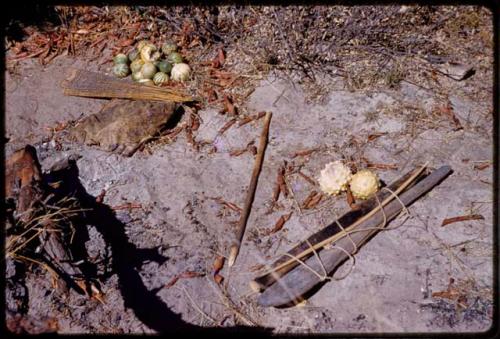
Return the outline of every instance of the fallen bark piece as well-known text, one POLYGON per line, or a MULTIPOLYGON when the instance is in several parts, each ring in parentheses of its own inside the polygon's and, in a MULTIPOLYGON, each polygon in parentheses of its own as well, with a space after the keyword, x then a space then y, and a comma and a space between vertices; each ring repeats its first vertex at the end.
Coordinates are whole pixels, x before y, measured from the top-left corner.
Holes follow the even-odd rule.
POLYGON ((123 81, 110 76, 95 72, 91 72, 87 70, 73 69, 66 80, 61 83, 65 95, 85 97, 106 98, 131 99, 137 100, 171 102, 191 102, 196 99, 182 91, 170 88, 151 86, 147 86, 140 84, 123 81))
POLYGON ((169 103, 123 100, 115 99, 104 105, 100 111, 85 118, 69 131, 69 139, 81 143, 88 145, 96 145, 106 151, 115 153, 126 156, 131 156, 144 144, 160 133, 164 127, 177 110, 177 105, 171 102, 169 103))
MULTIPOLYGON (((279 279, 279 283, 275 283, 267 288, 258 298, 258 303, 262 306, 281 306, 289 304, 296 300, 300 300, 302 296, 315 286, 326 278, 321 276, 321 272, 325 272, 330 275, 337 267, 349 257, 347 253, 354 253, 358 247, 362 245, 382 227, 401 212, 403 207, 401 201, 406 207, 426 193, 450 174, 452 169, 448 166, 442 166, 411 187, 399 194, 399 201, 394 198, 383 207, 383 211, 379 209, 368 218, 364 218, 362 222, 355 228, 356 232, 352 232, 349 236, 344 236, 335 242, 335 246, 344 249, 341 251, 334 248, 317 250, 317 254, 321 261, 315 256, 310 257, 304 261, 307 266, 299 265, 279 279)), ((409 179, 413 180, 414 175, 409 179)))
POLYGON ((42 173, 40 164, 34 146, 28 145, 25 147, 15 152, 6 160, 5 167, 5 199, 12 199, 15 203, 15 214, 20 215, 20 219, 23 223, 30 219, 32 214, 29 211, 34 204, 42 198, 43 192, 42 173))
POLYGON ((453 217, 444 219, 441 225, 441 227, 445 226, 452 223, 464 221, 475 220, 484 220, 484 218, 482 215, 478 214, 471 214, 473 215, 468 215, 453 217))

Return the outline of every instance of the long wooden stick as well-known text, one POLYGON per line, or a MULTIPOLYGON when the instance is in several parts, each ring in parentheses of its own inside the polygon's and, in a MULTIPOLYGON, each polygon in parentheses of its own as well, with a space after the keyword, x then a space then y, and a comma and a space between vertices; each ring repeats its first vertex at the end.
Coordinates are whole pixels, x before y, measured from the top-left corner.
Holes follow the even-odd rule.
POLYGON ((247 195, 241 216, 238 225, 236 239, 231 246, 228 261, 229 268, 233 265, 239 252, 239 251, 246 227, 251 208, 254 198, 258 179, 261 169, 268 138, 269 127, 272 114, 271 112, 267 112, 265 117, 263 129, 260 138, 258 150, 253 169, 250 183, 248 188, 247 195))
POLYGON ((317 284, 322 281, 323 277, 318 273, 313 272, 324 272, 329 275, 337 267, 349 257, 349 253, 354 253, 357 247, 361 246, 383 226, 390 220, 398 215, 403 208, 403 205, 408 206, 430 190, 452 172, 450 166, 442 166, 411 188, 403 192, 399 197, 400 201, 394 200, 385 206, 383 210, 379 212, 371 218, 364 220, 349 237, 344 237, 335 243, 336 246, 344 249, 344 251, 326 250, 319 251, 318 255, 321 260, 321 263, 315 255, 304 261, 307 266, 303 265, 299 265, 265 290, 258 298, 258 303, 262 306, 281 306, 297 300, 317 284))

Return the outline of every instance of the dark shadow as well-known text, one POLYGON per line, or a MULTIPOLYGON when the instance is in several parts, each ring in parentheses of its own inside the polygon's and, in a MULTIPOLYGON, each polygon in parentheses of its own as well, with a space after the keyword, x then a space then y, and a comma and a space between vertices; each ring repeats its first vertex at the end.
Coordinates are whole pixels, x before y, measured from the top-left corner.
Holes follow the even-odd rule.
POLYGON ((174 112, 165 125, 161 130, 160 133, 166 131, 167 131, 176 127, 182 118, 185 112, 185 109, 181 106, 179 106, 174 112))
POLYGON ((149 291, 144 284, 139 273, 142 263, 152 260, 161 264, 167 260, 154 249, 140 249, 130 242, 125 232, 125 225, 115 217, 115 213, 109 206, 95 201, 95 197, 88 194, 78 179, 79 172, 76 163, 73 159, 67 168, 51 173, 46 177, 49 182, 61 181, 64 183, 60 188, 59 194, 77 198, 83 208, 90 210, 83 213, 77 222, 82 228, 92 224, 102 235, 106 243, 112 250, 111 263, 111 274, 116 273, 119 279, 119 286, 125 307, 132 309, 137 318, 147 326, 152 329, 159 332, 200 332, 210 334, 238 333, 242 331, 248 333, 271 334, 270 329, 240 326, 231 328, 206 328, 190 324, 182 320, 181 316, 171 311, 165 303, 156 295, 157 290, 149 291))
POLYGON ((5 24, 5 29, 4 33, 7 38, 17 41, 22 41, 28 35, 24 28, 30 26, 35 26, 44 32, 54 26, 60 25, 61 21, 54 7, 46 4, 34 3, 33 4, 15 8, 9 10, 7 16, 5 24))

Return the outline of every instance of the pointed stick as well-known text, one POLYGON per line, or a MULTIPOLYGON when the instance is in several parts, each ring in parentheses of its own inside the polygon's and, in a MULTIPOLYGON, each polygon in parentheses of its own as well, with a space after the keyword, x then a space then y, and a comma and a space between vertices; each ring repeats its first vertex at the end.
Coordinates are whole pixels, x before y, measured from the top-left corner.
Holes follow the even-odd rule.
POLYGON ((260 138, 258 150, 255 161, 250 183, 248 188, 247 195, 241 216, 239 221, 236 239, 231 246, 228 261, 228 266, 231 267, 234 263, 238 254, 244 234, 254 197, 258 179, 261 169, 268 138, 269 127, 272 114, 271 112, 267 112, 265 117, 263 129, 260 138))

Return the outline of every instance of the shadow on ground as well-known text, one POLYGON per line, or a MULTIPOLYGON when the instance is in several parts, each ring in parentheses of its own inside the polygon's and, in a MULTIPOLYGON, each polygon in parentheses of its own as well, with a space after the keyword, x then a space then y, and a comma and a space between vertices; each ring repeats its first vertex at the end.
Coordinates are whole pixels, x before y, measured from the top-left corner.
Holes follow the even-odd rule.
MULTIPOLYGON (((78 199, 83 209, 89 209, 75 223, 76 228, 80 235, 75 237, 80 243, 75 244, 77 253, 74 257, 81 256, 85 250, 84 244, 88 237, 86 229, 87 225, 93 225, 102 235, 107 245, 111 248, 112 254, 110 275, 117 273, 119 280, 119 286, 125 307, 132 309, 136 317, 149 328, 162 333, 167 332, 194 332, 206 334, 249 333, 270 334, 272 329, 240 326, 228 328, 206 328, 190 324, 182 320, 181 316, 171 311, 168 307, 156 294, 157 290, 148 290, 144 284, 139 273, 141 264, 146 261, 154 261, 161 264, 169 259, 158 253, 157 249, 141 249, 130 243, 125 232, 125 225, 117 219, 113 210, 107 205, 97 202, 95 197, 88 194, 79 180, 79 171, 75 160, 70 160, 65 168, 51 172, 47 176, 48 182, 63 182, 57 193, 64 197, 72 196, 78 199)), ((86 273, 95 276, 95 268, 89 267, 86 273)))

